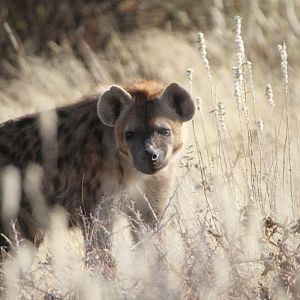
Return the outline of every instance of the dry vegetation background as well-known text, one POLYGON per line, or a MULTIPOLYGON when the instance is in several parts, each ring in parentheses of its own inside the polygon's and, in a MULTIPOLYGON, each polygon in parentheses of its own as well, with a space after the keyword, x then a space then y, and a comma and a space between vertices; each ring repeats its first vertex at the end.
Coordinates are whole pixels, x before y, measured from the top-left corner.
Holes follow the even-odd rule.
MULTIPOLYGON (((128 222, 122 215, 117 218, 111 235, 116 268, 112 270, 99 258, 104 255, 95 250, 84 256, 80 232, 66 233, 64 214, 58 210, 51 217, 51 229, 47 239, 40 249, 33 251, 29 246, 21 247, 17 236, 14 242, 14 258, 9 258, 3 267, 4 297, 10 299, 168 299, 300 299, 300 218, 299 180, 300 172, 299 113, 300 89, 298 85, 300 61, 300 2, 296 0, 243 1, 229 0, 199 1, 138 1, 130 0, 108 1, 46 1, 32 1, 0 1, 0 49, 1 53, 0 88, 0 120, 4 121, 24 114, 43 110, 73 101, 94 90, 97 84, 121 83, 138 78, 157 78, 167 82, 176 81, 190 89, 198 108, 196 117, 190 125, 190 137, 186 153, 179 167, 176 189, 164 217, 153 231, 149 231, 141 221, 138 225, 144 234, 139 245, 133 245, 128 233, 128 222), (239 19, 236 15, 242 16, 241 33, 239 19)), ((86 228, 93 233, 99 226, 95 218, 95 228, 86 228)))

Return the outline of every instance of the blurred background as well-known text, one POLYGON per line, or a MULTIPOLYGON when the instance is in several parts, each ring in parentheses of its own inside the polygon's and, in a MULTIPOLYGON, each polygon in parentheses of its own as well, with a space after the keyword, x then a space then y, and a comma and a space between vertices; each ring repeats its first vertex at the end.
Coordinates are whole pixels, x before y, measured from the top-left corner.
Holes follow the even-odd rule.
MULTIPOLYGON (((293 50, 296 45, 300 33, 299 16, 300 2, 293 0, 272 0, 264 1, 256 0, 252 1, 242 0, 214 0, 210 1, 180 0, 169 1, 145 0, 118 0, 86 1, 82 0, 70 1, 41 1, 35 0, 13 1, 2 0, 0 17, 1 23, 1 58, 13 62, 15 48, 27 55, 51 54, 53 43, 60 45, 68 43, 76 52, 80 52, 78 43, 81 37, 92 49, 108 58, 114 53, 110 47, 116 38, 125 39, 134 34, 154 28, 170 34, 183 34, 187 41, 194 42, 193 33, 201 31, 216 38, 220 46, 230 48, 226 41, 227 33, 233 30, 232 20, 235 15, 240 15, 243 19, 244 37, 259 55, 263 59, 270 58, 269 48, 281 42, 284 37, 293 50), (8 32, 8 25, 16 41, 9 41, 8 32)), ((8 65, 4 64, 1 71, 5 76, 10 74, 8 65)))

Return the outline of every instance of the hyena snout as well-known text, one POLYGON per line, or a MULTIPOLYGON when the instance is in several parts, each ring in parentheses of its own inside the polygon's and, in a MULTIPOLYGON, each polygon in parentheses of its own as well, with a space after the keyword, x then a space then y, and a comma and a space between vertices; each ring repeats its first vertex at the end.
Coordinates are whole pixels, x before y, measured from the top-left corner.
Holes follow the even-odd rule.
POLYGON ((159 151, 152 148, 153 149, 146 149, 145 151, 145 155, 147 162, 148 160, 150 164, 155 164, 159 160, 160 154, 159 156, 159 151))
POLYGON ((157 148, 151 147, 144 147, 146 148, 139 152, 138 159, 136 162, 136 167, 142 172, 146 174, 152 174, 157 172, 164 167, 165 167, 166 163, 164 156, 165 156, 162 150, 157 148))

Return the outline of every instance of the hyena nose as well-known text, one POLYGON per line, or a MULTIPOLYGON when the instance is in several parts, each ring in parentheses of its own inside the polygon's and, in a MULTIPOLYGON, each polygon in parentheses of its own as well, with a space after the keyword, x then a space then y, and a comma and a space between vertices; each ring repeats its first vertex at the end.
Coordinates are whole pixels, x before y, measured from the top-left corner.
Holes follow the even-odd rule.
POLYGON ((152 156, 152 161, 155 161, 153 162, 157 161, 157 160, 159 156, 157 153, 154 153, 152 156))
POLYGON ((146 150, 146 154, 149 160, 151 160, 153 163, 157 161, 159 157, 159 155, 156 151, 152 150, 146 150))

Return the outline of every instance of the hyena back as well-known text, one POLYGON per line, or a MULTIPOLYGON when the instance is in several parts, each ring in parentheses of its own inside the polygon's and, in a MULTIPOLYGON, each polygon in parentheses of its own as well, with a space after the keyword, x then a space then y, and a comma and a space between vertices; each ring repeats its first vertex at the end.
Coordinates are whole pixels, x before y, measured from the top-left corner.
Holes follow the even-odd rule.
POLYGON ((97 205, 106 206, 106 211, 101 218, 107 218, 114 204, 130 215, 128 207, 131 202, 147 224, 154 227, 155 220, 161 216, 171 191, 174 172, 183 143, 182 124, 193 117, 195 109, 193 101, 187 91, 177 84, 173 83, 165 88, 161 83, 146 81, 123 88, 114 85, 101 94, 87 97, 78 103, 56 109, 48 113, 56 123, 54 129, 45 133, 42 119, 47 113, 30 115, 0 124, 0 169, 2 181, 0 192, 1 233, 0 246, 6 247, 7 243, 3 235, 10 237, 11 220, 16 220, 17 229, 23 237, 37 245, 41 242, 44 230, 47 226, 47 212, 55 206, 62 206, 68 213, 70 226, 81 223, 81 214, 88 216, 93 214, 97 205), (4 176, 11 165, 20 178, 20 201, 16 210, 12 215, 6 212, 4 176), (40 167, 42 180, 37 188, 38 192, 32 190, 30 186, 32 182, 26 178, 28 172, 35 164, 40 167), (122 205, 114 203, 113 199, 121 199, 122 205), (40 194, 35 202, 30 198, 40 194), (43 207, 39 201, 44 201, 43 207))

